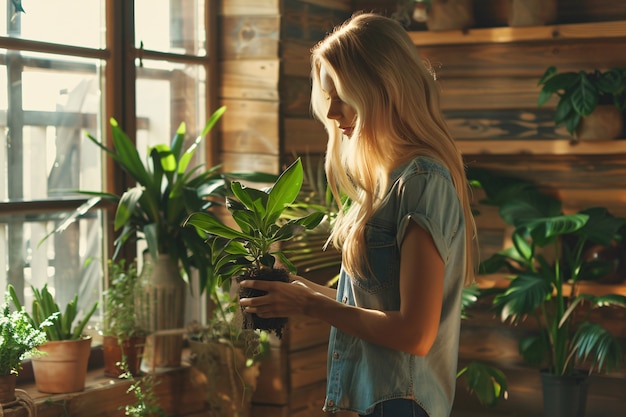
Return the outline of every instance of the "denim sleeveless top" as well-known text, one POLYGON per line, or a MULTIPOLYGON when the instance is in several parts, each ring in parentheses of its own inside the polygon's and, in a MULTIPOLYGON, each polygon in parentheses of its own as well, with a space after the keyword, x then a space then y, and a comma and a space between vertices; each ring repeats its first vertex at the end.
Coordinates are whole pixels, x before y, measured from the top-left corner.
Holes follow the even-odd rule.
MULTIPOLYGON (((443 301, 438 333, 433 346, 426 356, 417 356, 363 341, 331 327, 328 355, 327 388, 324 411, 348 410, 362 414, 370 414, 377 403, 388 399, 405 398, 414 400, 432 417, 447 417, 450 413, 455 393, 461 313, 461 295, 464 281, 466 256, 464 214, 448 171, 441 163, 427 157, 419 157, 392 173, 393 182, 383 204, 366 225, 367 256, 374 275, 355 279, 341 269, 336 300, 350 305, 396 312, 400 306, 399 280, 400 262, 400 246, 409 221, 414 221, 430 233, 445 264, 443 301)), ((430 279, 416 274, 412 279, 430 279)))

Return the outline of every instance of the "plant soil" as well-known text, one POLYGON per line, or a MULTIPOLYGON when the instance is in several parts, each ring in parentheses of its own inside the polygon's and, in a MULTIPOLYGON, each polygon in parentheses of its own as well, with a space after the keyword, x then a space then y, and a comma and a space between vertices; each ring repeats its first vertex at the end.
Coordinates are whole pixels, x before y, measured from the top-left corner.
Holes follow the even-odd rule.
MULTIPOLYGON (((248 329, 255 329, 264 330, 275 333, 278 338, 281 339, 284 328, 287 322, 287 318, 282 317, 272 318, 262 318, 255 314, 251 313, 247 313, 242 310, 243 316, 243 328, 248 329)), ((265 268, 261 269, 253 268, 237 278, 238 282, 249 279, 254 280, 276 281, 289 282, 289 272, 281 268, 265 268)), ((268 292, 259 290, 247 288, 239 288, 239 298, 250 298, 264 295, 268 292)))

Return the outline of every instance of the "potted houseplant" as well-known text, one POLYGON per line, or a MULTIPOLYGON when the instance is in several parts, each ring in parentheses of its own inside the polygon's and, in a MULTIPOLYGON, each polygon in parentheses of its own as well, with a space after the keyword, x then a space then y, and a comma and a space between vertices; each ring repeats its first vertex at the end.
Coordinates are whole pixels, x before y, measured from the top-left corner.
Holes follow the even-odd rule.
MULTIPOLYGON (((78 320, 78 293, 61 311, 46 283, 40 290, 31 286, 34 297, 31 311, 26 313, 29 323, 36 328, 43 328, 46 334, 46 342, 38 347, 39 351, 43 353, 32 358, 33 371, 37 388, 40 392, 51 393, 66 393, 84 390, 85 385, 88 361, 90 355, 92 338, 84 334, 85 327, 98 307, 97 301, 87 310, 82 319, 78 320)), ((12 302, 18 311, 26 311, 22 305, 13 286, 9 284, 8 291, 12 302)))
POLYGON ((28 317, 27 313, 22 309, 14 311, 10 311, 8 299, 5 295, 6 301, 1 307, 0 318, 0 408, 12 403, 16 400, 15 392, 16 382, 16 378, 21 368, 22 361, 27 358, 36 355, 38 352, 37 348, 46 342, 46 334, 42 328, 52 323, 49 321, 44 321, 37 327, 32 324, 28 317))
POLYGON ((582 280, 592 280, 606 273, 606 263, 585 258, 584 249, 588 242, 610 247, 615 240, 621 240, 626 219, 611 215, 605 208, 595 207, 572 214, 563 214, 560 201, 530 184, 518 180, 497 188, 485 187, 489 203, 498 205, 501 218, 513 228, 512 237, 513 246, 497 253, 480 263, 480 273, 492 273, 505 270, 511 274, 508 287, 495 293, 492 304, 502 320, 516 324, 530 317, 536 321, 539 331, 520 341, 519 349, 525 360, 541 369, 545 414, 552 416, 584 416, 588 375, 593 371, 608 372, 618 368, 622 361, 621 346, 614 336, 598 322, 593 320, 592 310, 609 306, 626 307, 626 297, 616 294, 594 295, 580 292, 579 285, 582 280), (553 392, 549 390, 557 387, 565 391, 553 392))
POLYGON ((135 306, 135 301, 139 295, 139 277, 136 262, 128 263, 123 259, 118 261, 108 260, 108 286, 104 294, 103 347, 105 376, 118 377, 124 371, 120 365, 122 361, 126 363, 126 371, 135 376, 140 375, 140 364, 146 338, 148 331, 141 326, 142 320, 138 316, 140 312, 135 306))
POLYGON ((626 68, 614 68, 604 71, 597 69, 591 72, 581 71, 574 71, 558 73, 556 66, 550 66, 539 80, 538 84, 541 88, 538 100, 538 106, 545 104, 553 94, 559 96, 554 118, 556 125, 564 124, 568 132, 577 139, 613 139, 618 137, 622 134, 623 126, 623 112, 626 108, 626 68))
MULTIPOLYGON (((200 212, 191 214, 184 224, 192 226, 203 236, 210 235, 209 244, 212 248, 214 273, 219 280, 229 282, 234 277, 239 281, 246 279, 274 280, 288 282, 290 272, 295 272, 295 268, 276 244, 292 239, 298 230, 314 228, 321 222, 325 214, 317 211, 308 213, 303 217, 287 219, 280 219, 289 205, 293 203, 300 191, 303 180, 303 170, 300 158, 297 158, 279 177, 269 190, 261 190, 243 185, 238 181, 232 181, 231 190, 234 197, 227 197, 227 206, 234 222, 240 227, 239 231, 217 220, 214 216, 200 212), (283 266, 276 264, 277 257, 283 266)), ((244 312, 243 328, 267 330, 275 333, 280 339, 287 318, 261 318, 256 315, 244 312)), ((241 287, 239 297, 251 297, 262 295, 260 291, 241 287)))

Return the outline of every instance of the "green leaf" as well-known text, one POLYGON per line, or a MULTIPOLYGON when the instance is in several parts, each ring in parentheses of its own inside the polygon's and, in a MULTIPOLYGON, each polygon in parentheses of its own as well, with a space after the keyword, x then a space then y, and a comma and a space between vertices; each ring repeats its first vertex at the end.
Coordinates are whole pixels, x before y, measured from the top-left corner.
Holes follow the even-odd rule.
POLYGON ((589 79, 584 71, 580 71, 578 75, 579 79, 578 80, 579 85, 571 94, 571 103, 576 112, 582 116, 589 115, 595 108, 598 103, 599 92, 589 79))
POLYGON ((497 404, 499 398, 507 398, 508 385, 506 377, 502 371, 489 365, 475 361, 472 361, 458 372, 457 377, 465 376, 466 382, 466 386, 469 392, 473 393, 482 405, 493 406, 497 404))
POLYGON ((616 338, 607 330, 602 326, 598 324, 587 322, 583 322, 579 326, 572 340, 573 347, 573 351, 577 353, 577 358, 583 360, 591 360, 593 370, 594 366, 599 372, 603 371, 619 370, 622 360, 622 349, 620 344, 616 338))
POLYGON ((280 176, 270 191, 265 213, 263 217, 263 223, 267 225, 275 223, 288 205, 294 202, 300 191, 303 181, 303 170, 300 158, 293 162, 280 176))
POLYGON ((247 235, 227 226, 213 217, 205 213, 192 213, 187 219, 183 225, 191 225, 207 233, 212 234, 229 239, 238 239, 236 238, 248 239, 247 235))
POLYGON ((547 218, 541 218, 529 221, 523 224, 527 228, 534 242, 537 246, 544 247, 554 242, 556 238, 562 235, 576 232, 584 226, 589 218, 587 214, 577 213, 576 214, 555 216, 547 218))
POLYGON ((138 203, 142 196, 145 190, 142 186, 137 186, 126 191, 120 198, 118 204, 114 221, 114 230, 118 230, 128 223, 131 218, 137 211, 138 203))
POLYGON ((552 292, 552 287, 549 281, 539 274, 525 273, 514 278, 505 292, 494 297, 494 308, 499 312, 502 322, 510 319, 514 322, 518 322, 526 316, 533 313, 549 296, 552 292))

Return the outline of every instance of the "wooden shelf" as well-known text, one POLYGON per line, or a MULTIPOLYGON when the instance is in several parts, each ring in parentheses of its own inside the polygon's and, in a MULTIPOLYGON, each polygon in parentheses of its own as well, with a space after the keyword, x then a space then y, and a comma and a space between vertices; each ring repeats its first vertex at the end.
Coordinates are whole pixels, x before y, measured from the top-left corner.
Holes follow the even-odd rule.
POLYGON ((464 155, 478 155, 482 154, 501 155, 516 155, 520 154, 541 155, 585 155, 626 154, 626 140, 591 140, 575 142, 567 139, 547 140, 532 139, 522 140, 504 140, 461 140, 457 141, 457 145, 464 155))
POLYGON ((603 22, 568 24, 526 27, 502 27, 444 31, 410 31, 409 35, 416 46, 427 46, 457 44, 506 43, 559 40, 578 40, 608 38, 619 38, 626 37, 626 21, 603 22))
MULTIPOLYGON (((609 294, 618 294, 626 296, 626 283, 612 284, 604 284, 586 281, 582 281, 577 284, 577 294, 589 294, 597 296, 609 294)), ((509 284, 509 280, 510 274, 495 273, 497 274, 481 274, 476 277, 476 281, 480 289, 499 288, 507 288, 509 284)), ((571 291, 571 284, 564 284, 563 287, 565 294, 569 294, 571 291)))

